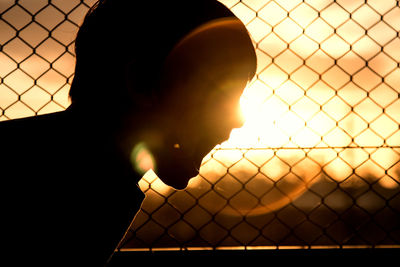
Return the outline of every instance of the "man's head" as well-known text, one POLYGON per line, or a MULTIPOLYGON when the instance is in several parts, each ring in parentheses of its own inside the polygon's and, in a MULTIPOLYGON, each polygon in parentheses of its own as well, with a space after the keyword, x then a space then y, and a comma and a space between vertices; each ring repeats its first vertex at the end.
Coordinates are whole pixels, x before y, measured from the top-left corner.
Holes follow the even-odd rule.
POLYGON ((88 15, 78 35, 76 47, 77 59, 76 75, 70 94, 73 103, 94 106, 98 104, 128 113, 131 117, 129 134, 133 143, 145 143, 154 157, 156 172, 164 182, 177 188, 185 187, 190 178, 196 175, 202 159, 215 145, 227 139, 232 128, 242 126, 238 112, 239 100, 244 88, 254 75, 256 67, 256 56, 249 36, 243 24, 224 6, 215 0, 186 1, 182 0, 160 1, 151 5, 134 1, 106 0, 88 15))

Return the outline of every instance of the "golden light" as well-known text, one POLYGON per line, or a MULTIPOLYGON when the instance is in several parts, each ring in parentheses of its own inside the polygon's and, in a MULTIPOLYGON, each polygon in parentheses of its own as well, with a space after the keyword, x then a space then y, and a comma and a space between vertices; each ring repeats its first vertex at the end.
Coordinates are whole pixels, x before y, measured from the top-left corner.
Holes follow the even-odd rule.
MULTIPOLYGON (((203 161, 199 176, 190 181, 187 192, 209 190, 209 184, 213 185, 213 191, 228 201, 220 200, 217 196, 210 197, 210 201, 221 202, 221 205, 206 205, 210 211, 231 214, 257 215, 279 209, 298 198, 314 183, 326 176, 345 187, 350 185, 356 188, 368 180, 390 190, 398 189, 400 182, 399 148, 400 143, 399 122, 400 106, 398 96, 399 80, 399 58, 393 46, 399 39, 394 32, 400 28, 390 14, 381 22, 375 17, 375 24, 365 18, 377 12, 369 6, 353 7, 352 19, 344 8, 335 3, 321 6, 314 3, 293 3, 296 7, 287 7, 279 1, 266 1, 261 8, 255 3, 233 3, 232 10, 246 25, 254 41, 258 58, 257 77, 246 87, 240 100, 241 111, 246 123, 239 129, 233 129, 229 139, 216 147, 203 161), (252 12, 252 8, 259 8, 258 13, 252 12), (319 15, 317 9, 324 9, 319 15), (384 47, 382 53, 378 46, 384 47)), ((389 5, 374 3, 384 10, 390 9, 389 5)), ((392 13, 398 12, 396 7, 392 13)), ((179 205, 177 200, 174 205, 179 205)))
MULTIPOLYGON (((210 245, 222 245, 224 236, 217 238, 222 228, 229 229, 229 235, 235 235, 235 227, 242 227, 246 237, 236 235, 235 240, 244 240, 255 227, 245 224, 257 218, 269 219, 269 213, 278 218, 282 211, 293 206, 309 217, 316 204, 323 208, 342 211, 354 206, 375 215, 380 213, 370 207, 382 203, 382 211, 400 190, 400 9, 399 1, 369 1, 259 0, 220 0, 242 20, 252 37, 258 60, 257 75, 244 90, 240 102, 244 125, 239 129, 233 129, 228 140, 216 146, 203 160, 199 175, 191 180, 185 190, 178 191, 165 185, 154 172, 155 164, 149 151, 140 143, 132 152, 131 160, 134 167, 144 174, 138 185, 147 196, 135 222, 136 237, 152 245, 166 234, 185 244, 193 238, 200 237, 210 245), (351 195, 355 190, 359 195, 351 195)), ((71 43, 61 36, 67 32, 62 26, 55 28, 50 36, 46 33, 34 49, 24 43, 34 44, 36 36, 27 25, 18 37, 14 28, 8 26, 12 21, 0 24, 0 31, 6 43, 0 52, 0 120, 12 119, 63 110, 69 105, 67 94, 72 77, 73 52, 64 48, 71 43)), ((255 236, 262 231, 269 238, 267 231, 259 224, 255 236)), ((79 25, 81 17, 73 23, 79 25)), ((0 22, 8 17, 3 15, 0 22)), ((297 224, 291 230, 296 231, 297 224)))

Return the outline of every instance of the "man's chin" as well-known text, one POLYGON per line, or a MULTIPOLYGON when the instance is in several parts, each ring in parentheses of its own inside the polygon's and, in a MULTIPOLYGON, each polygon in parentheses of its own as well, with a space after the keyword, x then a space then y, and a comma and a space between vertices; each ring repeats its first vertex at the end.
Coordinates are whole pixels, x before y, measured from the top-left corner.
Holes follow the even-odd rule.
POLYGON ((186 189, 189 183, 189 181, 185 183, 179 183, 171 184, 170 186, 174 188, 176 190, 182 190, 186 189))
POLYGON ((159 178, 167 185, 172 187, 177 190, 181 190, 185 189, 188 185, 190 180, 198 175, 198 173, 195 169, 191 171, 182 172, 178 171, 167 175, 166 173, 162 174, 162 173, 159 174, 159 178))

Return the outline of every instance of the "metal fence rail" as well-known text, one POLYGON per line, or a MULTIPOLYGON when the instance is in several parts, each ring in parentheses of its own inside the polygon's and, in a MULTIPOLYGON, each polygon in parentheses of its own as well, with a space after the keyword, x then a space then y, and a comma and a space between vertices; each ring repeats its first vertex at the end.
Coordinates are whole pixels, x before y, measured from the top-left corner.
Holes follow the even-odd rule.
MULTIPOLYGON (((279 0, 221 0, 245 23, 253 39, 258 58, 257 78, 246 88, 242 98, 243 111, 247 121, 243 128, 234 130, 229 140, 213 149, 204 159, 198 176, 192 179, 187 189, 180 191, 167 187, 154 173, 148 172, 138 184, 147 195, 142 208, 121 246, 125 249, 172 249, 233 247, 238 248, 261 248, 289 246, 310 247, 344 247, 354 245, 368 247, 400 245, 400 10, 399 1, 297 0, 293 1, 279 0)), ((62 110, 69 105, 67 94, 73 77, 74 57, 73 45, 74 37, 85 13, 94 1, 10 1, 0 0, 0 121, 62 110)))

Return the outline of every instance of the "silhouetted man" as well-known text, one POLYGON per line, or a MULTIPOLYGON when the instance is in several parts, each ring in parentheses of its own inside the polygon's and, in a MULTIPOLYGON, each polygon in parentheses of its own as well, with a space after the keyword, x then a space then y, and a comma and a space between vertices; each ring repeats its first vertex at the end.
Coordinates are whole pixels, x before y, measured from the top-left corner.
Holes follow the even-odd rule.
POLYGON ((15 264, 27 261, 36 265, 103 266, 113 252, 139 209, 144 196, 137 185, 143 173, 137 172, 130 161, 132 150, 138 143, 143 144, 154 159, 155 172, 167 184, 179 189, 184 188, 191 177, 196 176, 202 159, 215 145, 227 139, 232 128, 241 126, 241 122, 237 113, 240 96, 246 84, 254 76, 256 65, 255 52, 245 27, 226 7, 214 0, 127 1, 117 0, 105 0, 95 5, 85 18, 76 40, 76 66, 75 77, 70 91, 71 105, 66 111, 0 123, 2 203, 2 245, 8 247, 7 253, 13 252, 15 264))

